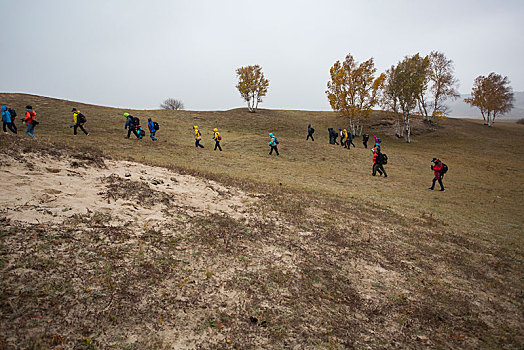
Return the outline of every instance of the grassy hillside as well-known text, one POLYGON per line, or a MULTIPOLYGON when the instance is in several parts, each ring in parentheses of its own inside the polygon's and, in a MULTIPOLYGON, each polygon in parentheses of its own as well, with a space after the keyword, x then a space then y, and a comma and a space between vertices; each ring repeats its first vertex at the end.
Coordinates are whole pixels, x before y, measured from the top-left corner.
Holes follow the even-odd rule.
POLYGON ((383 139, 383 152, 387 153, 390 161, 386 168, 390 177, 386 179, 371 177, 371 152, 355 139, 356 149, 347 150, 327 143, 327 128, 345 126, 344 120, 329 112, 289 111, 262 110, 253 115, 242 109, 221 112, 165 111, 140 111, 113 109, 27 95, 11 94, 0 94, 0 101, 23 112, 25 104, 32 104, 41 123, 37 128, 37 137, 56 144, 92 147, 114 157, 226 176, 232 180, 250 180, 287 186, 316 193, 326 193, 357 203, 361 201, 375 203, 400 213, 416 217, 426 212, 461 230, 479 232, 500 238, 499 232, 505 233, 505 239, 517 239, 521 231, 523 204, 518 199, 524 195, 522 168, 524 164, 524 128, 519 125, 500 123, 490 130, 477 121, 448 119, 437 130, 428 130, 416 121, 414 143, 407 144, 393 136, 391 121, 377 113, 369 123, 368 133, 376 134, 383 139), (148 116, 160 123, 159 142, 153 144, 148 137, 143 140, 125 139, 124 119, 122 115, 125 110, 139 117, 145 126, 148 116), (444 181, 449 190, 445 194, 426 191, 431 182, 430 159, 440 157, 451 168, 444 181), (88 118, 87 129, 91 134, 88 138, 81 134, 74 137, 70 128, 73 105, 79 108, 88 118), (268 132, 274 132, 280 140, 281 157, 268 157, 268 132), (211 130, 216 126, 222 132, 224 153, 212 151, 211 130), (204 150, 195 149, 192 131, 192 125, 198 125, 203 134, 204 150), (311 122, 316 129, 316 142, 305 142, 306 126, 311 122))
MULTIPOLYGON (((524 343, 522 307, 523 273, 523 167, 524 126, 500 123, 490 130, 477 121, 450 119, 433 129, 416 120, 413 144, 396 139, 388 116, 376 112, 368 123, 368 132, 383 138, 383 151, 389 155, 388 178, 371 176, 371 152, 355 139, 356 148, 348 150, 327 143, 327 127, 342 127, 345 121, 329 112, 263 110, 253 115, 242 109, 222 112, 164 111, 131 111, 144 124, 149 116, 160 123, 159 141, 125 139, 123 110, 19 94, 0 94, 0 104, 11 105, 22 115, 25 104, 32 104, 38 115, 37 140, 31 141, 22 133, 16 137, 0 135, 2 162, 6 175, 17 161, 24 164, 43 155, 94 163, 101 155, 170 168, 182 173, 197 175, 243 191, 262 199, 247 210, 253 217, 236 219, 224 214, 187 214, 183 204, 154 192, 153 197, 163 198, 166 227, 132 229, 140 223, 127 224, 123 229, 107 225, 111 218, 94 213, 71 217, 65 225, 19 225, 12 222, 3 226, 0 244, 2 277, 10 282, 2 287, 2 332, 8 335, 15 330, 25 346, 37 344, 57 345, 53 331, 79 348, 99 347, 170 348, 189 344, 210 348, 361 348, 365 347, 518 348, 524 343), (429 163, 433 157, 439 157, 451 168, 445 179, 446 193, 427 191, 433 176, 429 163), (77 252, 73 273, 77 278, 67 286, 11 272, 36 270, 68 280, 67 262, 72 252, 77 252), (72 136, 70 108, 77 107, 87 116, 89 136, 72 136), (27 321, 20 310, 53 314, 52 330, 27 321), (267 132, 274 132, 280 140, 281 157, 269 156, 267 132), (223 152, 213 152, 210 130, 218 126, 223 136, 223 152), (191 126, 198 124, 204 136, 205 150, 195 148, 191 126), (82 277, 98 288, 97 297, 85 292, 82 277), (305 141, 307 123, 314 125, 316 142, 305 141), (69 314, 55 306, 65 302, 78 306, 69 314), (38 259, 18 261, 19 250, 38 259), (266 325, 249 321, 255 316, 266 325)), ((124 179, 113 179, 108 189, 130 186, 124 179)), ((136 184, 134 188, 145 199, 150 187, 136 184)), ((106 199, 119 200, 127 192, 117 191, 106 199)), ((9 336, 2 336, 0 345, 10 343, 9 336)), ((27 165, 29 176, 39 172, 27 165)))

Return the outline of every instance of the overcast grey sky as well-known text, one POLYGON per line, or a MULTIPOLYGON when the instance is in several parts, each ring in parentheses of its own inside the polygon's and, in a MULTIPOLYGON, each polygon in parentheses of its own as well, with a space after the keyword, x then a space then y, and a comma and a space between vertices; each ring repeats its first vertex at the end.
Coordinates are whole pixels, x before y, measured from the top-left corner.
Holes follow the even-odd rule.
POLYGON ((236 81, 235 68, 258 63, 271 83, 261 108, 330 110, 325 93, 330 67, 349 52, 360 62, 374 56, 377 69, 383 71, 406 56, 419 52, 424 55, 437 49, 454 61, 461 92, 468 93, 476 76, 494 71, 508 76, 515 91, 524 91, 524 0, 487 1, 483 0, 363 0, 359 1, 259 0, 204 1, 194 0, 88 0, 0 0, 0 58, 0 92, 24 92, 103 105, 145 109, 156 108, 167 97, 180 98, 188 110, 221 110, 245 106, 235 87, 236 81))

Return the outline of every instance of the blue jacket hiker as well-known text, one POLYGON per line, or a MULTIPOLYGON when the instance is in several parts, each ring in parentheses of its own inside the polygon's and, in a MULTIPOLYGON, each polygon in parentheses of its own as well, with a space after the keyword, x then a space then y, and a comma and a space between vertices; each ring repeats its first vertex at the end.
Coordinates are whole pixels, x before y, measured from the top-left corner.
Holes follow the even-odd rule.
POLYGON ((153 141, 156 141, 157 139, 155 135, 157 128, 155 128, 155 124, 150 117, 149 119, 148 117, 148 127, 150 132, 150 136, 153 141))
POLYGON ((8 127, 12 132, 16 134, 17 132, 16 127, 14 127, 14 122, 8 109, 6 106, 2 106, 2 114, 3 132, 7 134, 7 130, 6 127, 8 127))
POLYGON ((274 133, 269 133, 270 139, 269 145, 271 148, 269 155, 272 155, 273 150, 275 151, 277 156, 279 156, 279 153, 277 145, 279 144, 278 140, 277 139, 273 134, 274 133))

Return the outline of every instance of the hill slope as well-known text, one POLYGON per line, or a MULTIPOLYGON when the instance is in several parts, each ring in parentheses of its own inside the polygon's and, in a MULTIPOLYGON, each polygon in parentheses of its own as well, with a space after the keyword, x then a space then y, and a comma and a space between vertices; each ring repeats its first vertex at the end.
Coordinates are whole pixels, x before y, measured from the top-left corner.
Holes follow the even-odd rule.
POLYGON ((25 104, 33 104, 41 122, 34 141, 21 136, 0 135, 2 177, 13 184, 6 198, 1 238, 2 310, 0 343, 6 347, 13 344, 79 347, 202 347, 206 348, 351 347, 517 347, 523 343, 522 321, 522 241, 522 126, 501 123, 491 130, 474 121, 448 120, 437 129, 426 129, 420 122, 414 144, 408 145, 392 137, 391 121, 379 113, 372 118, 370 130, 383 138, 383 151, 389 155, 388 179, 370 176, 371 154, 358 141, 350 151, 326 143, 328 126, 344 125, 333 113, 264 110, 255 115, 239 110, 220 112, 130 111, 145 121, 150 116, 161 123, 160 141, 124 139, 122 110, 84 105, 26 95, 2 94, 0 100, 21 110, 25 104), (450 166, 445 194, 426 191, 432 177, 428 160, 437 155, 450 166), (206 150, 195 150, 191 130, 195 123, 205 132, 216 126, 222 130, 224 153, 210 151, 209 133, 205 133, 206 150), (68 126, 73 105, 87 115, 90 136, 73 136, 68 126), (281 142, 281 157, 268 157, 266 132, 274 131, 281 142), (183 187, 182 176, 197 175, 192 182, 212 186, 208 193, 183 187), (317 130, 315 142, 305 142, 305 128, 311 121, 317 130), (31 181, 38 182, 32 197, 23 200, 22 193, 31 193, 31 181), (146 167, 122 160, 158 165, 165 168, 146 167), (164 183, 151 184, 154 176, 164 183), (91 208, 83 199, 92 198, 91 208))

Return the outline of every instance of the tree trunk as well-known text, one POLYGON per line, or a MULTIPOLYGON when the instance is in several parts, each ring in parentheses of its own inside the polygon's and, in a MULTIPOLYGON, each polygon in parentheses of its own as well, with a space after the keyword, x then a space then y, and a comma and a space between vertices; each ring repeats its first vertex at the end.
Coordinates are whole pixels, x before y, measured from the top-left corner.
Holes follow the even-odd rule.
POLYGON ((428 121, 429 119, 427 112, 426 105, 425 107, 425 102, 423 98, 419 98, 418 101, 418 105, 420 113, 424 116, 424 120, 428 121))
POLYGON ((405 114, 404 115, 404 120, 406 135, 406 142, 409 143, 411 142, 411 132, 410 121, 410 117, 409 113, 405 114))
POLYGON ((483 118, 484 122, 484 125, 488 125, 487 124, 485 113, 482 109, 481 112, 481 114, 483 118))

